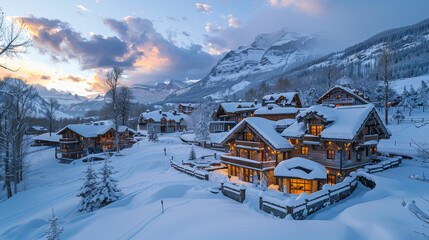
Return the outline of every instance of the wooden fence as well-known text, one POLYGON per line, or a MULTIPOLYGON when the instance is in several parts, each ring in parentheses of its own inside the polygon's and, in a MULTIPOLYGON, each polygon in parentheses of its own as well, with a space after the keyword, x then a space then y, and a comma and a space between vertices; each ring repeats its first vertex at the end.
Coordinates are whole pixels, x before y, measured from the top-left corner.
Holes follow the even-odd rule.
POLYGON ((188 166, 184 166, 176 163, 174 161, 170 160, 170 166, 174 168, 179 171, 183 172, 194 177, 198 179, 203 180, 209 181, 209 173, 208 173, 204 171, 194 169, 188 166))
POLYGON ((221 190, 223 194, 224 195, 241 203, 245 200, 246 191, 246 187, 243 185, 244 186, 239 186, 229 183, 221 183, 221 190))
POLYGON ((378 159, 382 161, 378 163, 377 164, 365 166, 365 168, 367 171, 364 170, 365 172, 372 173, 380 172, 390 168, 397 167, 402 161, 402 157, 398 156, 391 158, 390 159, 382 156, 378 159))

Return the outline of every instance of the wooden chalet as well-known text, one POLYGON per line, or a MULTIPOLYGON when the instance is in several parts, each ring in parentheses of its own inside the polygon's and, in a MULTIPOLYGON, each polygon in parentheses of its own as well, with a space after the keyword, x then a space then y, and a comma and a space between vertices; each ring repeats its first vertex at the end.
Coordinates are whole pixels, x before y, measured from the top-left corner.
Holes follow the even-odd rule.
POLYGON ((197 108, 198 108, 198 104, 192 103, 180 103, 178 106, 178 112, 181 113, 189 115, 197 108))
POLYGON ((358 90, 354 90, 350 88, 343 86, 338 85, 334 87, 327 91, 324 95, 320 97, 317 101, 318 104, 328 105, 341 106, 358 105, 369 104, 369 98, 364 96, 365 95, 361 93, 360 94, 358 90))
POLYGON ((222 144, 229 146, 230 154, 221 155, 221 162, 228 166, 228 176, 236 176, 243 181, 252 182, 254 177, 259 181, 264 177, 268 184, 276 183, 273 172, 278 163, 288 158, 288 152, 293 149, 293 145, 279 134, 275 129, 275 122, 267 119, 255 117, 250 117, 243 120, 230 131, 221 141, 222 144))
POLYGON ((318 105, 310 107, 306 111, 299 114, 295 123, 285 129, 281 135, 289 140, 295 146, 289 155, 292 157, 302 157, 319 163, 326 167, 327 171, 327 183, 334 184, 339 182, 352 171, 371 163, 373 154, 376 154, 378 141, 381 139, 390 137, 390 133, 381 120, 373 104, 367 104, 367 105, 332 107, 318 105))
POLYGON ((48 131, 49 130, 44 127, 40 126, 32 126, 28 127, 28 128, 25 133, 27 135, 40 135, 44 133, 47 133, 48 131))
POLYGON ((156 110, 154 111, 149 111, 145 113, 140 114, 138 125, 139 125, 139 130, 149 130, 149 128, 154 128, 158 132, 166 133, 170 133, 182 130, 186 128, 185 119, 189 117, 183 113, 177 113, 176 111, 170 112, 164 112, 161 110, 156 110))
MULTIPOLYGON (((60 130, 57 134, 62 135, 59 141, 59 148, 56 149, 56 158, 59 158, 63 160, 72 160, 81 158, 91 153, 96 153, 104 151, 113 151, 116 149, 115 136, 115 127, 110 121, 102 121, 89 124, 70 124, 60 130)), ((118 130, 120 139, 120 148, 128 147, 134 143, 132 137, 135 133, 135 131, 125 126, 120 126, 118 130)))
POLYGON ((298 92, 284 92, 286 93, 281 93, 266 95, 262 98, 262 106, 266 106, 269 104, 275 104, 282 107, 292 107, 301 108, 302 106, 300 98, 298 92))
POLYGON ((31 138, 32 139, 32 143, 31 146, 59 146, 59 141, 61 137, 61 136, 56 134, 56 133, 45 133, 38 135, 31 138))
POLYGON ((256 102, 233 102, 221 103, 217 110, 213 115, 213 121, 210 122, 210 132, 214 133, 219 132, 223 132, 228 131, 234 127, 234 126, 245 118, 254 116, 255 110, 262 106, 256 102))

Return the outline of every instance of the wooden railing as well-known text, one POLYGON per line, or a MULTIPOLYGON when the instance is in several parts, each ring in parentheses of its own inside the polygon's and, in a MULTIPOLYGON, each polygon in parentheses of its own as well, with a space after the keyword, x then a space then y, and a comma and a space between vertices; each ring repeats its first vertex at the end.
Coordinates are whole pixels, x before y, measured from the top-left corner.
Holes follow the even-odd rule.
POLYGON ((378 141, 378 135, 364 135, 364 142, 365 142, 369 141, 374 140, 378 141))
POLYGON ((83 149, 82 148, 72 149, 65 149, 57 148, 56 151, 62 153, 74 153, 83 151, 83 149))
POLYGON ((62 138, 58 141, 63 142, 71 142, 78 141, 78 139, 76 138, 62 138))
POLYGON ((241 203, 245 200, 246 192, 246 187, 243 185, 240 186, 234 185, 230 183, 221 183, 221 192, 226 196, 241 203))
POLYGON ((303 141, 308 141, 319 142, 320 140, 320 135, 310 135, 306 134, 305 136, 304 134, 303 141))
POLYGON ((236 145, 241 145, 251 147, 262 148, 264 147, 264 143, 262 142, 258 142, 246 141, 236 140, 236 145))
POLYGON ((261 162, 256 160, 246 159, 244 158, 240 159, 240 157, 232 156, 228 154, 223 154, 225 155, 221 155, 221 161, 225 163, 234 165, 238 165, 251 168, 258 169, 262 169, 271 167, 275 167, 276 163, 276 161, 269 161, 261 162))
POLYGON ((170 160, 170 166, 177 170, 185 173, 194 177, 198 179, 203 180, 209 181, 209 173, 205 171, 199 170, 194 169, 190 167, 175 163, 174 161, 170 160))
POLYGON ((324 99, 323 102, 343 102, 352 101, 355 99, 351 98, 340 98, 338 99, 324 99))

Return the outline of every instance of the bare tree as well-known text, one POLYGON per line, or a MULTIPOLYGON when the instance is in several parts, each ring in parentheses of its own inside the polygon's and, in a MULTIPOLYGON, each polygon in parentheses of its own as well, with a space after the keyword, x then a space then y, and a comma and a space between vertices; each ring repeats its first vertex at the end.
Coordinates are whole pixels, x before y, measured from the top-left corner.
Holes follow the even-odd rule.
POLYGON ((383 96, 384 98, 385 118, 385 124, 388 125, 388 121, 389 101, 388 103, 389 97, 389 85, 391 80, 391 76, 389 71, 389 67, 391 60, 391 52, 388 46, 383 46, 382 51, 378 64, 380 77, 383 82, 384 88, 384 92, 383 96))
POLYGON ((130 88, 126 87, 120 87, 118 93, 118 100, 117 98, 119 110, 122 125, 126 125, 127 124, 127 120, 131 114, 131 102, 134 98, 134 97, 130 88))
POLYGON ((46 117, 49 121, 49 131, 51 137, 52 129, 52 123, 54 119, 54 115, 57 110, 59 109, 60 105, 55 99, 51 98, 49 98, 48 101, 41 102, 44 110, 44 113, 46 117))
POLYGON ((334 65, 331 64, 333 63, 328 63, 330 64, 326 67, 322 69, 322 73, 328 84, 328 88, 330 89, 334 84, 336 80, 340 77, 340 70, 334 65))
POLYGON ((123 73, 123 69, 119 67, 114 67, 112 70, 108 71, 106 75, 105 84, 107 87, 107 92, 109 98, 110 96, 110 105, 112 116, 113 114, 115 129, 115 136, 116 150, 118 154, 120 150, 119 141, 119 136, 118 132, 119 128, 119 108, 117 99, 118 93, 118 83, 123 73))
MULTIPOLYGON (((7 57, 15 57, 21 53, 23 53, 26 51, 26 47, 30 44, 30 39, 24 22, 14 19, 6 20, 4 13, 0 10, 0 56, 2 57, 6 56, 7 57)), ((6 63, 0 63, 0 68, 12 71, 17 71, 12 69, 7 67, 6 63)))
POLYGON ((2 144, 0 144, 0 150, 4 153, 4 165, 6 182, 5 183, 8 190, 8 197, 11 197, 12 193, 10 183, 13 179, 14 185, 14 193, 17 193, 18 184, 23 180, 23 175, 24 159, 27 153, 27 142, 24 137, 25 132, 30 124, 30 117, 34 110, 34 103, 37 96, 37 92, 35 88, 18 79, 8 78, 2 81, 2 92, 7 93, 2 99, 2 105, 4 108, 1 115, 0 130, 0 137, 2 144))

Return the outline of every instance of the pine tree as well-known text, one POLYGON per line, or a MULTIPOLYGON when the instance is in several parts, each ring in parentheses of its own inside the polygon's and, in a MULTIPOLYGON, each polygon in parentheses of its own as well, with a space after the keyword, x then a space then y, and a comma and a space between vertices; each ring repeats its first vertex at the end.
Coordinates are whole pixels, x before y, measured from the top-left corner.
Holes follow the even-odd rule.
POLYGON ((399 124, 400 120, 403 120, 405 117, 400 109, 399 108, 397 109, 396 110, 393 116, 392 115, 393 119, 397 120, 397 124, 399 124))
POLYGON ((252 180, 253 186, 257 187, 258 185, 258 179, 257 174, 253 174, 252 180))
POLYGON ((196 158, 196 154, 193 146, 192 146, 189 156, 189 160, 195 160, 196 158))
POLYGON ((419 88, 419 92, 418 105, 419 105, 423 107, 423 113, 425 109, 426 108, 424 107, 428 105, 429 95, 429 88, 427 84, 424 80, 422 80, 420 90, 419 88))
POLYGON ((99 170, 100 181, 98 185, 98 196, 95 198, 99 199, 100 203, 100 207, 103 207, 115 201, 119 198, 120 189, 117 188, 117 184, 118 180, 110 176, 118 172, 114 170, 114 167, 109 164, 110 160, 106 160, 103 166, 104 167, 99 170))
POLYGON ((410 96, 408 97, 407 97, 403 99, 402 100, 398 106, 402 107, 402 108, 404 111, 407 110, 409 111, 409 116, 411 116, 411 113, 414 106, 414 102, 412 100, 410 96))
POLYGON ((262 174, 260 182, 260 185, 259 186, 262 191, 266 191, 267 189, 267 184, 264 174, 262 174))
POLYGON ((49 229, 46 233, 46 239, 49 240, 60 240, 60 236, 62 233, 64 229, 63 227, 59 228, 57 224, 58 219, 55 215, 54 213, 54 209, 52 209, 52 218, 49 219, 50 224, 50 228, 49 229))
POLYGON ((82 187, 81 187, 77 196, 82 198, 78 208, 80 212, 91 212, 99 208, 100 207, 100 203, 97 198, 98 185, 96 172, 93 170, 91 162, 88 162, 88 166, 86 170, 85 172, 84 170, 85 176, 82 180, 84 180, 85 181, 82 187))

